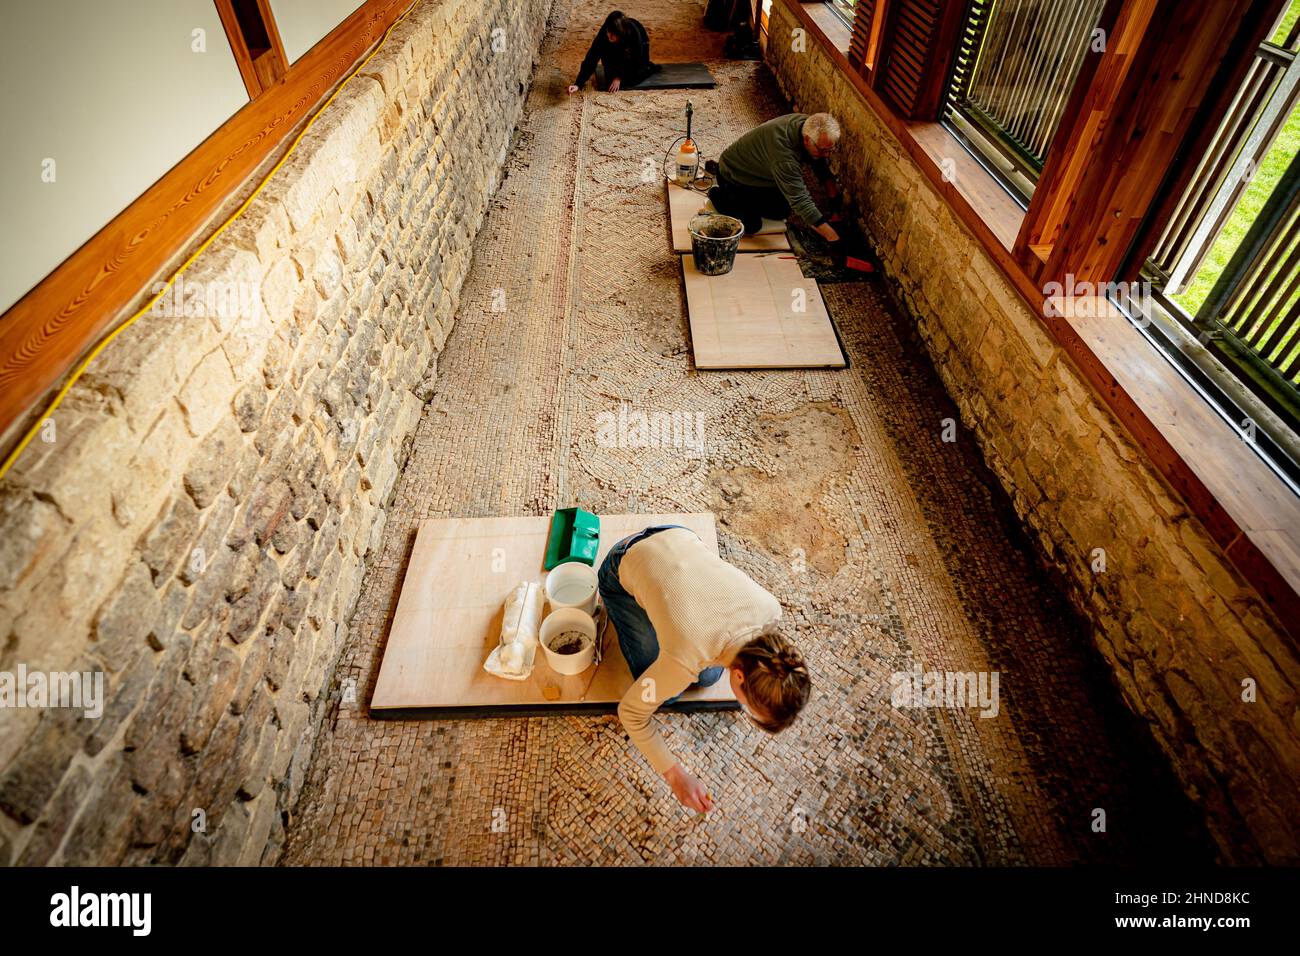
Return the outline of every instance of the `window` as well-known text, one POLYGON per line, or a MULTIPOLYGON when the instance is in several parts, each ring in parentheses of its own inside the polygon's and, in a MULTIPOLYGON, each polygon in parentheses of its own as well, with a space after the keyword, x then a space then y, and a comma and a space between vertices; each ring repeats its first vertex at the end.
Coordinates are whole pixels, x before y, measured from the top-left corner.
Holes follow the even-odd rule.
POLYGON ((1256 53, 1253 64, 1183 192, 1142 272, 1155 288, 1163 309, 1210 353, 1188 348, 1186 354, 1216 363, 1235 377, 1294 430, 1300 421, 1300 0, 1292 0, 1256 53))
POLYGON ((857 4, 857 0, 830 0, 829 5, 832 10, 851 27, 853 23, 855 8, 857 4))
POLYGON ((944 120, 1023 204, 1032 194, 1049 148, 1100 17, 1105 0, 970 0, 943 112, 944 120))

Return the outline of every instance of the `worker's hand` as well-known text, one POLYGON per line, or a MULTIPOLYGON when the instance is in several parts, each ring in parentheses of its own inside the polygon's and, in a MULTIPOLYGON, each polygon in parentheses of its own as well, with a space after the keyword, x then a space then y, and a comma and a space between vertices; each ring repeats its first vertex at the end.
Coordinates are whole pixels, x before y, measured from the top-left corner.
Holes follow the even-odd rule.
POLYGON ((839 241, 840 237, 834 228, 825 222, 815 228, 816 232, 829 242, 834 243, 839 241))
POLYGON ((579 91, 579 87, 576 85, 569 85, 567 89, 568 94, 572 94, 579 91))
POLYGON ((616 92, 620 89, 621 83, 620 78, 616 77, 610 83, 608 87, 608 92, 616 92))
POLYGON ((715 805, 704 784, 678 764, 674 764, 664 775, 678 801, 684 806, 701 813, 709 812, 715 805))

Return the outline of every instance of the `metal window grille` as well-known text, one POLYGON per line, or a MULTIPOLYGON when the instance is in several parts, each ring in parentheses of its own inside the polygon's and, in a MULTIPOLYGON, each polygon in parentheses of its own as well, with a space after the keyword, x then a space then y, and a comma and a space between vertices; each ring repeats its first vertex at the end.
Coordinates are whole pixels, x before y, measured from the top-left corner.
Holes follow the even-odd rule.
POLYGON ((946 103, 945 118, 954 123, 971 145, 1003 173, 1005 182, 1024 199, 1031 195, 1099 20, 1105 0, 970 0, 946 103))
POLYGON ((1260 46, 1251 68, 1177 204, 1144 269, 1174 315, 1210 349, 1221 364, 1295 428, 1300 421, 1300 157, 1293 157, 1201 303, 1180 303, 1176 298, 1197 278, 1251 184, 1252 177, 1300 105, 1300 19, 1281 29, 1260 46))

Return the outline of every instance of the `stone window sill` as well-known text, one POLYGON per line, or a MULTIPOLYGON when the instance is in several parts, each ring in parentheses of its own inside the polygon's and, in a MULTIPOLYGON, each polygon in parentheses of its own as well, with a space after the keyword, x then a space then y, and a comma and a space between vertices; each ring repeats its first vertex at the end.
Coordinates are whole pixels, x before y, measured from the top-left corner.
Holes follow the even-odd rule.
MULTIPOLYGON (((1162 475, 1179 492, 1229 558, 1281 620, 1293 639, 1300 643, 1300 499, 1136 328, 1107 302, 1086 298, 1055 301, 1057 316, 1042 319, 1053 338, 1082 371, 1162 475)), ((1035 315, 1046 316, 1045 294, 1011 256, 1025 213, 946 128, 935 122, 910 122, 899 118, 846 59, 850 30, 822 3, 784 1, 910 156, 938 194, 979 241, 1035 315)))

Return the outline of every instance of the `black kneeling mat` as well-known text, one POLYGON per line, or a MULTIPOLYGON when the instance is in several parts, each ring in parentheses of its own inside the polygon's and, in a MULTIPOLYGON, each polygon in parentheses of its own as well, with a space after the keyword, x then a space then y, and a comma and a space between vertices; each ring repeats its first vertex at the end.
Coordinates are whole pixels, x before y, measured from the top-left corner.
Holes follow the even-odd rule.
POLYGON ((715 80, 707 67, 701 63, 669 63, 660 65, 660 69, 629 89, 698 88, 715 87, 715 80))

